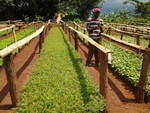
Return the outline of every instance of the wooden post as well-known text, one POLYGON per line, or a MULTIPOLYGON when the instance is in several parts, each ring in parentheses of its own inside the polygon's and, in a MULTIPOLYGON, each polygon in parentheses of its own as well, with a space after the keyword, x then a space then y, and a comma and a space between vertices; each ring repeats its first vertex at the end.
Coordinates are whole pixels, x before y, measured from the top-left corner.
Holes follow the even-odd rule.
POLYGON ((140 45, 140 37, 141 36, 137 35, 137 45, 140 45))
POLYGON ((77 27, 77 31, 79 29, 78 25, 77 27))
POLYGON ((149 43, 148 48, 150 48, 150 40, 149 38, 149 43))
POLYGON ((16 105, 18 101, 17 84, 16 86, 16 73, 15 73, 12 59, 12 53, 10 54, 5 57, 4 58, 4 63, 5 71, 7 79, 7 81, 9 85, 9 89, 12 103, 13 106, 17 106, 16 105))
POLYGON ((123 35, 125 34, 121 33, 121 38, 119 39, 123 40, 123 35))
POLYGON ((108 30, 108 35, 112 34, 111 33, 111 27, 109 27, 108 30))
POLYGON ((71 30, 68 26, 69 36, 69 41, 71 41, 71 30))
POLYGON ((41 52, 43 40, 44 34, 43 30, 40 34, 39 39, 39 54, 41 52))
POLYGON ((76 32, 75 31, 74 37, 75 35, 75 50, 79 51, 78 50, 78 36, 76 32))
POLYGON ((107 99, 107 88, 108 84, 107 86, 108 82, 108 53, 104 53, 100 51, 100 82, 99 87, 100 89, 99 90, 101 95, 106 99, 107 99))
POLYGON ((74 30, 76 26, 74 22, 74 30))
POLYGON ((17 42, 16 36, 14 28, 12 28, 14 40, 14 42, 17 42))
POLYGON ((66 33, 68 36, 68 25, 66 25, 66 33))
POLYGON ((146 87, 148 76, 148 74, 150 70, 150 50, 148 51, 146 51, 144 55, 143 61, 142 68, 140 76, 139 83, 137 91, 137 99, 136 97, 137 102, 142 103, 144 102, 144 99, 146 87))
MULTIPOLYGON (((84 29, 84 34, 86 34, 86 29, 84 29)), ((84 44, 85 40, 83 37, 83 42, 84 44)))

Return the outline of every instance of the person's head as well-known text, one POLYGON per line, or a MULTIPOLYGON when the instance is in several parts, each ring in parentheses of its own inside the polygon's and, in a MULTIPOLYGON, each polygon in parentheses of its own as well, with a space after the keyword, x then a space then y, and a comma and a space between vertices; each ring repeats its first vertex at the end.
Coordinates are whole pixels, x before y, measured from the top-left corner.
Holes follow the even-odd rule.
POLYGON ((93 11, 93 16, 96 18, 98 18, 100 14, 100 9, 98 8, 94 8, 93 11))

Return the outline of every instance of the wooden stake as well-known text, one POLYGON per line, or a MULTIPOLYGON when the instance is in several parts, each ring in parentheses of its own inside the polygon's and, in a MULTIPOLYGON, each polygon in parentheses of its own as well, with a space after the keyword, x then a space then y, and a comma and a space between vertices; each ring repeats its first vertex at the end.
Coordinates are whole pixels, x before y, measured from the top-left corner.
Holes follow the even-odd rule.
POLYGON ((101 95, 106 99, 107 99, 107 88, 108 84, 107 86, 108 82, 108 53, 106 53, 100 52, 100 85, 99 83, 100 87, 99 85, 100 90, 99 90, 101 95))
POLYGON ((74 37, 75 35, 75 50, 79 51, 78 50, 78 36, 76 32, 75 31, 74 37))
POLYGON ((140 37, 141 36, 137 35, 137 45, 140 45, 140 37))
POLYGON ((14 42, 17 42, 16 36, 14 28, 12 28, 14 40, 14 42))
POLYGON ((137 91, 137 97, 136 100, 137 98, 137 102, 142 103, 144 102, 144 99, 146 87, 148 76, 148 74, 150 70, 150 51, 146 51, 144 56, 143 61, 142 68, 140 76, 139 83, 137 91))
POLYGON ((9 89, 12 103, 12 105, 16 106, 16 105, 18 101, 17 87, 16 82, 16 74, 13 67, 14 67, 13 64, 12 57, 12 53, 10 54, 5 57, 4 58, 4 63, 5 71, 7 79, 7 81, 9 85, 9 89))

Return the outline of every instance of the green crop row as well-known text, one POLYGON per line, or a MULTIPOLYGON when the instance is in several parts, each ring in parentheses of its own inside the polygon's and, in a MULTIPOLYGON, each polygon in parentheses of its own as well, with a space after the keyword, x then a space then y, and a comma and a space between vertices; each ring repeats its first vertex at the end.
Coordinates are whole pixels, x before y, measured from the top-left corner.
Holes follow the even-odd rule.
MULTIPOLYGON (((118 46, 112 43, 105 40, 104 39, 102 45, 107 48, 113 52, 112 55, 112 62, 111 67, 123 77, 124 77, 135 87, 139 86, 138 85, 140 74, 142 66, 143 57, 142 56, 137 54, 121 48, 118 46)), ((147 89, 148 89, 150 89, 150 74, 149 72, 148 78, 147 89)), ((146 90, 148 96, 149 95, 150 97, 150 91, 148 90, 147 91, 146 90)))
POLYGON ((33 71, 30 78, 26 84, 23 93, 21 97, 21 100, 18 105, 17 110, 16 108, 17 113, 96 113, 104 110, 106 102, 105 101, 99 94, 98 89, 94 83, 91 80, 84 66, 80 57, 74 49, 70 44, 66 37, 61 29, 56 28, 52 28, 50 32, 43 45, 43 48, 39 59, 38 62, 33 71))
MULTIPOLYGON (((12 29, 7 30, 2 32, 0 32, 0 37, 8 34, 12 32, 12 29)), ((15 27, 14 30, 18 30, 18 27, 15 27)))
MULTIPOLYGON (((26 29, 25 29, 22 31, 16 34, 17 41, 18 41, 34 33, 36 30, 32 28, 28 28, 26 29)), ((0 40, 0 50, 1 50, 10 45, 14 43, 14 39, 12 35, 11 37, 9 37, 3 40, 0 40)), ((0 58, 0 66, 4 65, 3 64, 2 58, 0 58)), ((17 50, 13 52, 14 53, 18 52, 17 51, 17 50)))

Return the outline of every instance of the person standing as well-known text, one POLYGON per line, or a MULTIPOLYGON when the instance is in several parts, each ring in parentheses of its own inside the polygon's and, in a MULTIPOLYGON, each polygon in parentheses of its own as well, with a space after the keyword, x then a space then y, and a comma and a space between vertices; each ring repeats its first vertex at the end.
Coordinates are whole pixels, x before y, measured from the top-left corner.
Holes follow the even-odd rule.
MULTIPOLYGON (((98 8, 94 8, 93 11, 93 16, 89 18, 88 19, 86 24, 86 28, 88 32, 89 37, 91 38, 96 42, 100 44, 102 44, 102 38, 101 34, 103 31, 103 24, 104 24, 103 20, 98 18, 100 15, 100 9, 98 8)), ((88 47, 89 51, 88 49, 88 54, 86 62, 86 66, 91 66, 91 61, 93 54, 95 57, 95 63, 98 68, 100 64, 98 63, 100 63, 99 58, 99 50, 93 45, 89 43, 88 47)))

